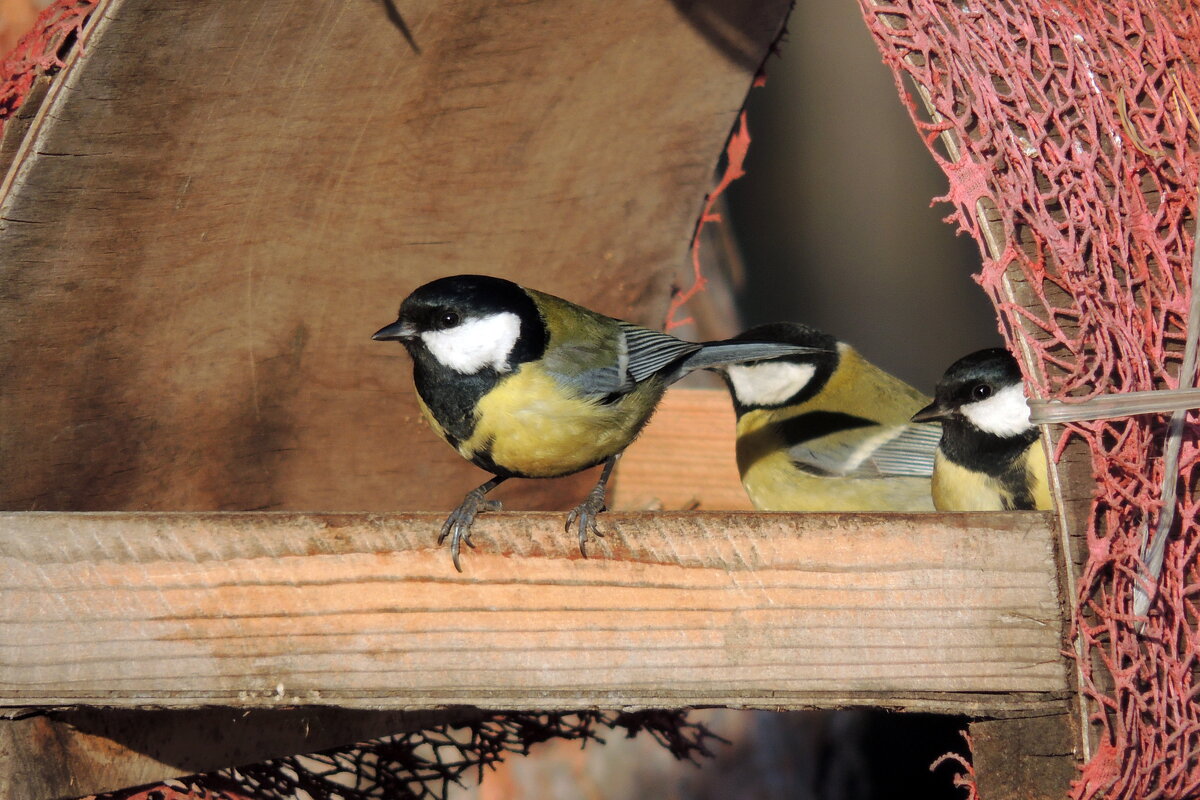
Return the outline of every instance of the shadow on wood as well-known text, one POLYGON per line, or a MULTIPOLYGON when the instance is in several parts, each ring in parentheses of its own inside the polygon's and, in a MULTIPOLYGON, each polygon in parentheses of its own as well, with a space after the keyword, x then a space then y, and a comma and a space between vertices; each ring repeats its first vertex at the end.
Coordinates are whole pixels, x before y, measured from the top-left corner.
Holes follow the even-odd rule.
POLYGON ((478 712, 468 709, 427 712, 379 712, 323 708, 319 709, 253 710, 230 709, 152 710, 92 709, 53 712, 12 721, 0 721, 0 750, 6 768, 0 770, 0 795, 8 800, 44 800, 48 798, 72 798, 301 753, 309 753, 341 746, 347 743, 449 723, 462 723, 478 717, 478 712))

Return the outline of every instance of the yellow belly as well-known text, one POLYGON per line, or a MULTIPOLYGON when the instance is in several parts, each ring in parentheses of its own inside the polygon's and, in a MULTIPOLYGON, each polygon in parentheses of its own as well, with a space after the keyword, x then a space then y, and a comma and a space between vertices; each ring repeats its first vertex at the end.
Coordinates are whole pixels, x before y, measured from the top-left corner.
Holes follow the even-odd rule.
POLYGON ((861 478, 811 475, 796 468, 783 450, 755 459, 742 473, 742 483, 755 508, 766 511, 840 512, 892 511, 901 512, 934 511, 929 479, 918 477, 881 477, 861 478))
POLYGON ((942 511, 996 511, 1005 510, 1004 501, 1004 494, 998 481, 985 474, 968 470, 945 458, 940 451, 936 455, 934 473, 932 479, 932 494, 935 507, 942 511))
MULTIPOLYGON (((1011 494, 1005 490, 999 481, 985 474, 968 470, 946 459, 939 450, 936 456, 932 485, 933 500, 936 508, 943 511, 998 511, 1011 509, 1011 494)), ((1027 450, 1017 468, 1023 470, 1029 483, 1036 510, 1053 510, 1049 489, 1046 458, 1043 445, 1040 440, 1027 450)))
MULTIPOLYGON (((530 477, 559 477, 591 467, 620 452, 634 439, 649 418, 664 389, 660 381, 653 379, 640 384, 634 391, 611 403, 604 404, 566 392, 551 375, 523 367, 506 377, 478 403, 476 425, 471 437, 459 445, 458 451, 469 460, 485 450, 497 466, 518 475, 530 477)), ((444 436, 440 426, 430 420, 436 432, 444 436)))

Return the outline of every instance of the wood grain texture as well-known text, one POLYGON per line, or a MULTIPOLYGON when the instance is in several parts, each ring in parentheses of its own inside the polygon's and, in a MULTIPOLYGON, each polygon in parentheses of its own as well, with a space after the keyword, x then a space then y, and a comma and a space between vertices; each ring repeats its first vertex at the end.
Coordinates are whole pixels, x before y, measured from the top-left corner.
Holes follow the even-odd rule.
POLYGON ((1069 704, 1065 702, 1060 712, 1014 719, 976 721, 970 724, 971 752, 979 796, 991 800, 1059 800, 1068 797, 1071 783, 1078 775, 1078 748, 1069 704))
MULTIPOLYGON (((250 509, 430 510, 450 507, 485 478, 420 423, 403 348, 369 338, 392 319, 403 296, 434 276, 468 272, 499 274, 624 318, 659 325, 719 154, 760 62, 784 22, 788 0, 500 3, 489 0, 415 0, 401 4, 411 43, 377 2, 103 0, 70 67, 58 76, 16 150, 0 185, 0 507, 13 510, 250 509)), ((585 491, 591 475, 565 482, 512 481, 496 493, 513 509, 569 507, 585 491)))
POLYGON ((310 705, 413 710, 463 704, 491 708, 669 707, 707 705, 783 708, 856 702, 921 708, 952 706, 959 692, 970 705, 989 692, 992 710, 1037 707, 1066 690, 1051 533, 1046 515, 612 514, 603 519, 609 535, 583 560, 557 514, 494 514, 481 518, 461 576, 434 540, 441 515, 187 514, 0 514, 0 703, 15 706, 95 705, 185 707, 222 703, 245 708, 310 705))
POLYGON ((724 389, 693 389, 677 387, 667 392, 650 423, 636 441, 626 451, 618 465, 611 506, 616 510, 645 510, 649 509, 750 510, 752 506, 741 483, 736 463, 736 419, 728 392, 724 389))

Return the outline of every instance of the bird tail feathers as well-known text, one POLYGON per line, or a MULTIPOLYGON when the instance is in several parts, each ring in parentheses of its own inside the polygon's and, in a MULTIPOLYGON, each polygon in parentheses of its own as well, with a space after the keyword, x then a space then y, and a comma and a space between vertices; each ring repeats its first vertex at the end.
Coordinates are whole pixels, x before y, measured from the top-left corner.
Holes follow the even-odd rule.
POLYGON ((784 357, 825 351, 819 348, 808 347, 772 342, 718 342, 706 344, 699 350, 685 358, 668 377, 668 383, 673 382, 696 370, 716 368, 735 364, 750 363, 784 357))

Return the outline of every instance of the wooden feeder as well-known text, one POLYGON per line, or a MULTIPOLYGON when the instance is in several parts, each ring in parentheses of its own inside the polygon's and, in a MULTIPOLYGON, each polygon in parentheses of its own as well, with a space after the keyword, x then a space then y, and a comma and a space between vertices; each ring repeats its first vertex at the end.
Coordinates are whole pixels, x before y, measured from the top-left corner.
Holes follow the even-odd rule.
MULTIPOLYGON (((102 0, 62 70, 9 138, 0 200, 0 443, 0 705, 0 796, 21 800, 70 797, 351 742, 446 718, 448 707, 572 709, 717 705, 774 710, 865 705, 1026 720, 1066 714, 1072 694, 1064 658, 1056 533, 1050 515, 794 515, 715 510, 745 500, 728 492, 732 428, 724 394, 677 392, 622 468, 608 534, 583 561, 556 512, 481 517, 461 575, 435 541, 441 518, 481 476, 419 423, 403 351, 369 340, 411 288, 440 274, 496 273, 651 326, 660 320, 725 136, 790 4, 784 1, 494 5, 472 0, 404 2, 400 26, 380 3, 297 4, 102 0), (689 481, 678 464, 726 464, 725 474, 689 481), (720 432, 716 439, 672 434, 672 425, 720 432)), ((592 476, 552 482, 516 481, 497 492, 510 510, 570 507, 592 476)))

